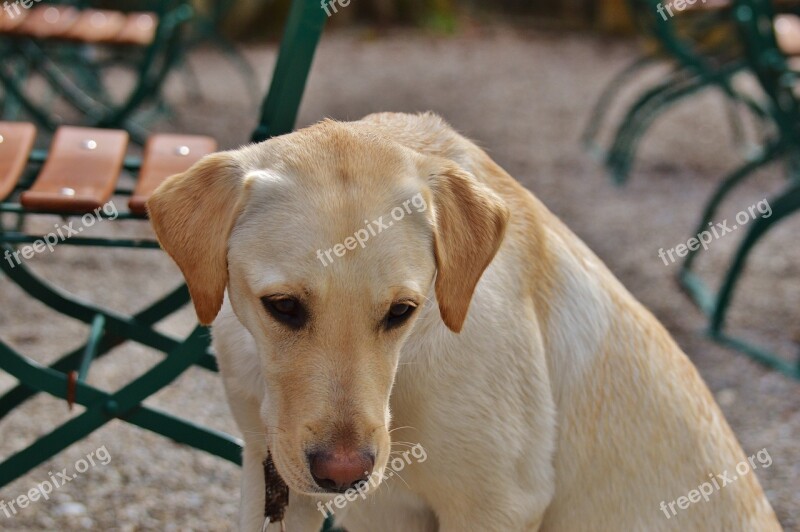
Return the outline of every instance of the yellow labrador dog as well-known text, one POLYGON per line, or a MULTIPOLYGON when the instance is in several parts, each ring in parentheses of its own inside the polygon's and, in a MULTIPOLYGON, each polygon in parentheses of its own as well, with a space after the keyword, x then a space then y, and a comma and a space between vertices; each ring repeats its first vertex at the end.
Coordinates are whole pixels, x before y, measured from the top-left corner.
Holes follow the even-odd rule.
POLYGON ((658 321, 629 294, 595 255, 532 195, 471 142, 458 134, 437 116, 384 113, 355 122, 329 121, 255 145, 207 156, 188 171, 167 180, 149 201, 150 216, 159 240, 184 273, 200 322, 213 325, 215 345, 230 406, 245 439, 240 529, 257 532, 264 521, 264 462, 268 449, 291 492, 286 524, 289 532, 317 531, 329 513, 350 532, 469 531, 768 531, 781 529, 754 473, 735 475, 739 464, 758 466, 742 449, 693 365, 658 321))

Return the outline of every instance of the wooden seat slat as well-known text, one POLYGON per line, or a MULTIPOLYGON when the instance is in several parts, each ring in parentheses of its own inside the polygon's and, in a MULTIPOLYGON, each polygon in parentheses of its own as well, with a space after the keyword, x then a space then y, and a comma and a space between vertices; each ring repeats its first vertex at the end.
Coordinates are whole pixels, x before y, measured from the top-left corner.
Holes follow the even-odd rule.
POLYGON ((33 124, 20 122, 0 122, 0 202, 8 197, 21 177, 34 143, 36 135, 36 129, 33 124))
POLYGON ((125 27, 127 22, 127 18, 122 12, 107 10, 86 9, 82 11, 77 21, 63 36, 65 38, 90 43, 109 41, 113 41, 121 32, 125 27))
POLYGON ((15 28, 14 33, 40 38, 49 38, 60 37, 67 33, 78 20, 80 16, 80 11, 74 7, 68 6, 52 6, 40 5, 30 10, 28 15, 22 23, 15 28))
POLYGON ((28 10, 20 9, 20 13, 10 17, 4 10, 0 10, 0 33, 24 35, 42 39, 51 38, 58 38, 90 43, 103 43, 125 45, 147 46, 153 42, 158 22, 158 14, 151 12, 136 12, 126 13, 112 10, 90 9, 79 10, 71 6, 47 6, 41 5, 28 10))
POLYGON ((796 56, 800 55, 800 17, 792 14, 782 14, 775 17, 774 24, 775 34, 778 45, 782 52, 790 56, 796 56))
POLYGON ((14 14, 11 15, 5 10, 0 11, 0 33, 4 33, 13 32, 18 26, 22 24, 27 17, 29 11, 21 9, 19 13, 14 13, 13 9, 10 11, 14 14))
POLYGON ((21 195, 21 203, 25 208, 52 212, 77 213, 90 212, 103 205, 111 198, 123 164, 129 137, 126 131, 63 126, 56 131, 49 156, 32 187, 21 195))
POLYGON ((127 15, 125 24, 122 30, 113 38, 113 42, 119 44, 126 44, 144 46, 148 45, 154 40, 156 28, 159 19, 155 13, 145 12, 135 12, 127 15))
POLYGON ((134 192, 130 199, 129 204, 130 211, 139 215, 146 215, 146 202, 154 191, 166 178, 185 171, 204 156, 217 150, 217 143, 215 139, 205 136, 166 134, 156 134, 149 138, 146 144, 139 176, 134 192))

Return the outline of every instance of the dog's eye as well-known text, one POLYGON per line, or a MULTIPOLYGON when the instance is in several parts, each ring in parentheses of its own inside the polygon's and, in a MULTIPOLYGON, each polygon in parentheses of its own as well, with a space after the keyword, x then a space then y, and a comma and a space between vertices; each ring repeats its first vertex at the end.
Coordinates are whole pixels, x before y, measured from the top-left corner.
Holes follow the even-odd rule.
POLYGON ((303 327, 307 320, 307 314, 302 304, 297 300, 293 298, 271 298, 263 297, 261 301, 268 313, 276 320, 294 329, 298 329, 303 327))
POLYGON ((409 303, 396 303, 391 306, 386 318, 386 328, 389 329, 400 326, 403 323, 412 315, 416 307, 409 303))

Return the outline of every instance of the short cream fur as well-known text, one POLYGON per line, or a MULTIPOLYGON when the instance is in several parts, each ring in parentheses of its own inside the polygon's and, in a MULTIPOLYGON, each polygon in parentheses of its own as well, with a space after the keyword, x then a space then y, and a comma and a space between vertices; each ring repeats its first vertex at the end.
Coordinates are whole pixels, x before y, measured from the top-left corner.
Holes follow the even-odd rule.
POLYGON ((312 446, 338 443, 375 449, 375 468, 385 468, 391 453, 410 443, 423 445, 429 458, 413 466, 335 514, 349 532, 470 531, 769 531, 781 529, 754 473, 746 476, 668 519, 658 506, 697 486, 711 474, 728 470, 747 458, 695 368, 659 322, 627 292, 602 263, 571 231, 482 151, 434 115, 382 113, 354 122, 326 122, 243 149, 208 156, 187 172, 170 178, 149 201, 150 215, 159 240, 184 273, 201 323, 213 323, 214 342, 231 408, 245 440, 240 530, 257 531, 263 522, 264 481, 261 465, 269 446, 279 471, 292 491, 286 526, 290 532, 319 530, 323 519, 315 503, 331 499, 314 484, 303 453, 312 446), (324 268, 314 255, 420 192, 432 208, 416 213, 324 268), (260 298, 283 293, 299 298, 309 310, 309 326, 290 332, 265 312, 260 298), (390 305, 399 299, 419 305, 408 323, 390 332, 378 326, 390 305))

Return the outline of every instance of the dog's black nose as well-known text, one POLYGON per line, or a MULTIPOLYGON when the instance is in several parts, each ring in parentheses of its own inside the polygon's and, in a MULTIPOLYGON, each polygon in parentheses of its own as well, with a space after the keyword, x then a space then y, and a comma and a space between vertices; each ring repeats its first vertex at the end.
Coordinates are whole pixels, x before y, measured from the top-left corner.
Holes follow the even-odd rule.
POLYGON ((374 453, 351 450, 337 450, 332 452, 320 451, 307 454, 310 471, 314 480, 319 487, 332 492, 343 492, 350 488, 356 487, 362 482, 367 480, 374 466, 374 453))

